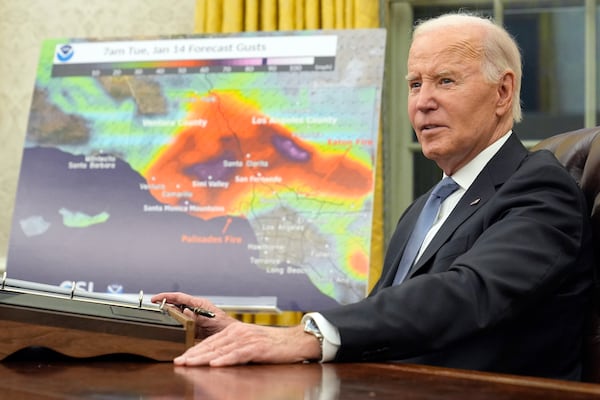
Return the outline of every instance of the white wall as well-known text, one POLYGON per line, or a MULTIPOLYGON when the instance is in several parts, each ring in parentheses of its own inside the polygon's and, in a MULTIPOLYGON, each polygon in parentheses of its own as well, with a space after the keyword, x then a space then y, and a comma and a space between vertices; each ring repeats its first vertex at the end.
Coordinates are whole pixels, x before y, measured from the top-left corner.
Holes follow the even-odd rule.
POLYGON ((194 18, 195 0, 0 0, 0 186, 0 271, 4 270, 10 231, 10 226, 25 133, 37 66, 41 40, 49 38, 90 37, 105 38, 129 36, 151 36, 165 34, 192 33, 194 28, 194 18))

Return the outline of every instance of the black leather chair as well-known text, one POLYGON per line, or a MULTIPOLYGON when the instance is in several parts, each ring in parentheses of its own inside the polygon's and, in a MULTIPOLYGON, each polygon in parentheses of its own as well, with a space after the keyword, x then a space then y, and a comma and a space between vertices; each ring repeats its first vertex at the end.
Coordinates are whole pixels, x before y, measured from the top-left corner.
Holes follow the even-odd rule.
MULTIPOLYGON (((581 129, 556 135, 542 141, 535 146, 532 150, 547 149, 553 152, 560 161, 577 181, 585 194, 587 200, 594 233, 594 243, 598 244, 596 248, 596 275, 600 274, 598 270, 600 266, 600 148, 600 126, 596 127, 581 129)), ((594 286, 594 300, 584 344, 584 360, 583 377, 584 381, 600 383, 600 276, 596 276, 594 286)))

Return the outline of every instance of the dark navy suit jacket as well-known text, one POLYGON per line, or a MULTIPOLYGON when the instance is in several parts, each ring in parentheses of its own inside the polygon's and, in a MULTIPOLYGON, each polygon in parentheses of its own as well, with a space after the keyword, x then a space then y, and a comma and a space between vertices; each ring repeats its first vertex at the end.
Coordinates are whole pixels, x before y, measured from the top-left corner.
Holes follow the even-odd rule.
POLYGON ((576 182, 548 150, 529 153, 514 133, 480 173, 466 192, 402 284, 391 286, 402 251, 428 193, 417 199, 403 214, 390 241, 381 277, 367 299, 321 313, 339 329, 342 342, 335 361, 372 361, 391 360, 479 370, 579 380, 584 320, 589 306, 593 256, 588 213, 584 198, 576 182))

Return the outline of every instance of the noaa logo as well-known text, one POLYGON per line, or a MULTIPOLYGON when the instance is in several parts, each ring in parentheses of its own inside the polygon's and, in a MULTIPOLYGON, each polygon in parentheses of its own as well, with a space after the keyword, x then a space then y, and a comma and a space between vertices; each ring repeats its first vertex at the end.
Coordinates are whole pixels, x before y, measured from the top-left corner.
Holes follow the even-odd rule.
POLYGON ((64 62, 68 61, 73 57, 74 53, 72 46, 67 44, 60 47, 57 52, 56 55, 59 61, 64 62))
POLYGON ((123 293, 123 287, 121 284, 115 283, 107 286, 107 293, 114 294, 119 294, 123 293))

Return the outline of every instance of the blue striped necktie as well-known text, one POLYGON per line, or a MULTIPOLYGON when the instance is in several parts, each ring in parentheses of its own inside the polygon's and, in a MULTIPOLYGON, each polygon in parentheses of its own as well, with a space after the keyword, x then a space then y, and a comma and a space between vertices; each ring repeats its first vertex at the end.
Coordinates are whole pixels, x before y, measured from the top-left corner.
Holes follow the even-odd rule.
POLYGON ((402 255, 393 283, 393 285, 397 285, 403 281, 414 262, 421 246, 427 233, 433 224, 438 213, 442 202, 451 194, 459 188, 458 184, 450 177, 446 177, 436 185, 432 191, 423 208, 402 255))

